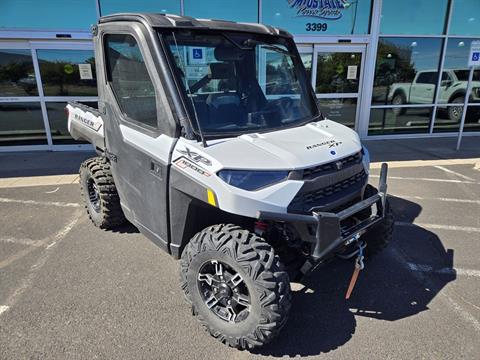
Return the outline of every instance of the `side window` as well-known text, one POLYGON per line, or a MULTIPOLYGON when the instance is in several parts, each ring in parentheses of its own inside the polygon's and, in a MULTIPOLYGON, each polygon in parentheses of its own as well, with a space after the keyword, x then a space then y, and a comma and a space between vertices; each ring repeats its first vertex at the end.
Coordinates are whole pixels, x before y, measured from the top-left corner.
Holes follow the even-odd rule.
POLYGON ((157 114, 155 92, 154 86, 149 76, 144 60, 137 43, 133 36, 125 34, 111 34, 104 37, 106 59, 107 75, 108 80, 111 85, 121 111, 130 119, 142 124, 157 128, 157 114))
POLYGON ((432 72, 425 72, 423 73, 422 73, 418 76, 417 83, 430 84, 435 84, 436 80, 436 73, 432 72))

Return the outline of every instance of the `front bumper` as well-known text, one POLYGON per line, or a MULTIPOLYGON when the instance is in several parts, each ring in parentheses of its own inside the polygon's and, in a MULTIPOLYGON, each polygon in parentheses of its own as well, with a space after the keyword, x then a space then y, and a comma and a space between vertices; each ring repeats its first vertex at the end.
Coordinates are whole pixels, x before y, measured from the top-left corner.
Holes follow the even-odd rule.
POLYGON ((332 251, 343 245, 347 245, 357 240, 374 225, 384 219, 385 215, 385 206, 387 194, 387 180, 388 164, 382 163, 378 189, 378 193, 351 206, 337 213, 323 212, 312 212, 312 215, 289 214, 283 214, 260 211, 256 214, 258 219, 293 223, 302 223, 316 226, 315 237, 315 242, 311 256, 314 261, 321 261, 327 257, 332 251), (347 228, 342 228, 341 223, 344 220, 349 218, 357 213, 374 205, 377 204, 377 211, 367 219, 347 228))

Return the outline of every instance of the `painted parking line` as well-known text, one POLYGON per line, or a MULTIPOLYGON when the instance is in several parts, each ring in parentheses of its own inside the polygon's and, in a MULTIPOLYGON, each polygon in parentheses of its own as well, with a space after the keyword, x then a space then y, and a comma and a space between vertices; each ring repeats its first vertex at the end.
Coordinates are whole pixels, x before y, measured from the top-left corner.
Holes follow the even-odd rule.
POLYGON ((82 205, 78 203, 56 202, 46 201, 24 200, 18 199, 4 198, 0 198, 0 203, 17 203, 29 205, 42 205, 49 206, 66 207, 70 207, 77 208, 82 206, 82 205))
MULTIPOLYGON (((475 184, 480 185, 480 182, 473 181, 459 180, 451 179, 429 178, 404 177, 392 176, 388 176, 389 180, 393 179, 394 180, 402 180, 421 181, 438 182, 449 183, 470 184, 475 184)), ((379 175, 372 174, 368 175, 372 178, 379 178, 379 175)))
POLYGON ((430 265, 418 264, 407 262, 406 265, 409 270, 422 272, 442 274, 451 275, 460 275, 470 277, 480 277, 480 270, 467 269, 457 268, 446 268, 448 267, 436 269, 430 265))
POLYGON ((475 182, 476 180, 470 177, 464 175, 460 173, 444 167, 442 166, 436 165, 438 166, 433 166, 436 168, 445 172, 456 176, 464 179, 468 181, 472 181, 475 182))
POLYGON ((469 232, 480 233, 480 228, 476 227, 457 226, 453 225, 436 224, 426 223, 413 223, 397 221, 396 220, 395 225, 399 226, 416 227, 422 227, 432 229, 444 230, 469 232))
MULTIPOLYGON (((397 161, 386 161, 390 168, 420 167, 436 166, 463 165, 473 165, 476 167, 480 168, 480 158, 472 158, 468 159, 451 159, 429 160, 419 160, 397 161)), ((380 169, 383 162, 371 162, 371 169, 380 169)))
POLYGON ((414 200, 436 201, 451 202, 462 203, 475 204, 479 204, 480 206, 480 200, 468 199, 447 198, 441 197, 425 197, 419 196, 405 195, 393 194, 394 193, 388 195, 394 196, 400 198, 414 200))
POLYGON ((0 315, 9 309, 9 306, 4 305, 0 305, 0 315))
POLYGON ((20 239, 9 237, 0 237, 0 242, 3 243, 8 243, 20 245, 38 247, 42 247, 41 240, 24 239, 20 239))

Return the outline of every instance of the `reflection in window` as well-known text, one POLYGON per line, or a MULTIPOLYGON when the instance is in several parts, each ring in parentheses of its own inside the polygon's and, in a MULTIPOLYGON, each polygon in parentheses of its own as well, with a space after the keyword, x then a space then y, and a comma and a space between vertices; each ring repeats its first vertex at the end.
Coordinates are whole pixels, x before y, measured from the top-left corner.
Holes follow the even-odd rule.
MULTIPOLYGON (((439 92, 438 103, 459 103, 463 104, 468 83, 469 70, 468 65, 468 58, 472 39, 450 38, 448 41, 444 67, 444 72, 439 92)), ((480 102, 480 70, 475 70, 472 86, 472 92, 470 102, 480 102)))
POLYGON ((210 0, 206 1, 190 0, 184 0, 185 15, 195 17, 195 18, 218 19, 243 22, 258 22, 258 0, 210 0))
POLYGON ((374 104, 392 104, 396 105, 415 104, 431 104, 434 98, 435 88, 437 82, 441 45, 442 40, 434 38, 382 38, 379 42, 376 65, 372 102, 374 104))
POLYGON ((428 133, 432 110, 431 106, 427 108, 415 108, 371 109, 371 113, 368 132, 368 135, 404 134, 421 133, 428 133))
POLYGON ((343 98, 341 99, 319 99, 319 103, 320 109, 323 115, 330 120, 335 121, 351 128, 355 127, 356 112, 357 106, 357 98, 343 98))
POLYGON ((311 52, 305 53, 300 53, 300 56, 303 64, 307 73, 307 79, 311 80, 312 68, 313 53, 311 52))
POLYGON ((7 145, 26 145, 47 144, 47 138, 44 126, 40 104, 32 102, 18 102, 14 103, 0 103, 0 146, 7 145))
POLYGON ((417 35, 436 35, 443 34, 444 31, 448 0, 383 0, 382 7, 380 34, 417 35))
POLYGON ((335 1, 307 1, 285 0, 262 0, 261 5, 262 23, 286 29, 292 34, 317 35, 337 35, 360 34, 368 34, 372 0, 335 1), (315 15, 305 16, 306 13, 315 15))
POLYGON ((150 12, 157 13, 180 14, 180 0, 134 0, 136 1, 128 0, 100 0, 100 8, 102 16, 110 14, 125 12, 150 12))
POLYGON ((95 64, 93 51, 89 50, 37 50, 37 54, 44 91, 45 96, 97 96, 97 89, 95 71, 95 64))
POLYGON ((344 52, 319 52, 317 59, 317 72, 315 88, 315 92, 319 94, 332 93, 355 93, 359 91, 359 81, 360 67, 362 54, 354 52, 342 53, 344 52))
POLYGON ((291 57, 286 57, 284 54, 267 51, 266 54, 266 79, 265 88, 266 86, 265 95, 299 94, 298 84, 298 81, 296 77, 295 69, 291 57))
MULTIPOLYGON (((48 118, 52 140, 54 145, 71 144, 83 144, 88 143, 83 141, 75 141, 70 135, 68 129, 67 118, 65 115, 65 108, 67 104, 66 102, 47 102, 46 105, 47 110, 48 118)), ((84 104, 88 105, 92 107, 97 108, 97 103, 84 102, 84 104)))
POLYGON ((107 74, 108 80, 112 87, 121 110, 130 119, 142 124, 155 128, 157 127, 157 113, 155 91, 152 81, 148 73, 146 65, 139 47, 135 39, 130 35, 110 34, 105 36, 105 40, 107 67, 107 74))
MULTIPOLYGON (((463 110, 463 102, 460 103, 437 108, 437 114, 434 125, 433 132, 457 132, 459 131, 463 110)), ((469 105, 467 111, 464 127, 464 131, 480 131, 480 106, 469 105)))
POLYGON ((38 96, 38 90, 34 70, 32 58, 30 50, 25 49, 0 49, 0 96, 38 96))
POLYGON ((453 11, 451 19, 450 30, 450 34, 455 35, 467 35, 480 36, 480 0, 455 0, 453 4, 453 11))

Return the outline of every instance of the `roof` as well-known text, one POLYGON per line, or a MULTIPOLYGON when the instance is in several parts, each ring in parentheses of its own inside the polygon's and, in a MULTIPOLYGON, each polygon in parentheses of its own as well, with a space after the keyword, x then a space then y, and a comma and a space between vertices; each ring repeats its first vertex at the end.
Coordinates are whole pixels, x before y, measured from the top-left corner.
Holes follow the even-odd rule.
POLYGON ((272 35, 278 35, 292 38, 291 34, 284 30, 270 26, 256 23, 246 23, 223 20, 211 19, 197 19, 192 17, 158 13, 120 13, 100 17, 99 24, 122 21, 135 21, 143 23, 144 25, 159 28, 170 28, 201 29, 212 30, 241 31, 272 35))

